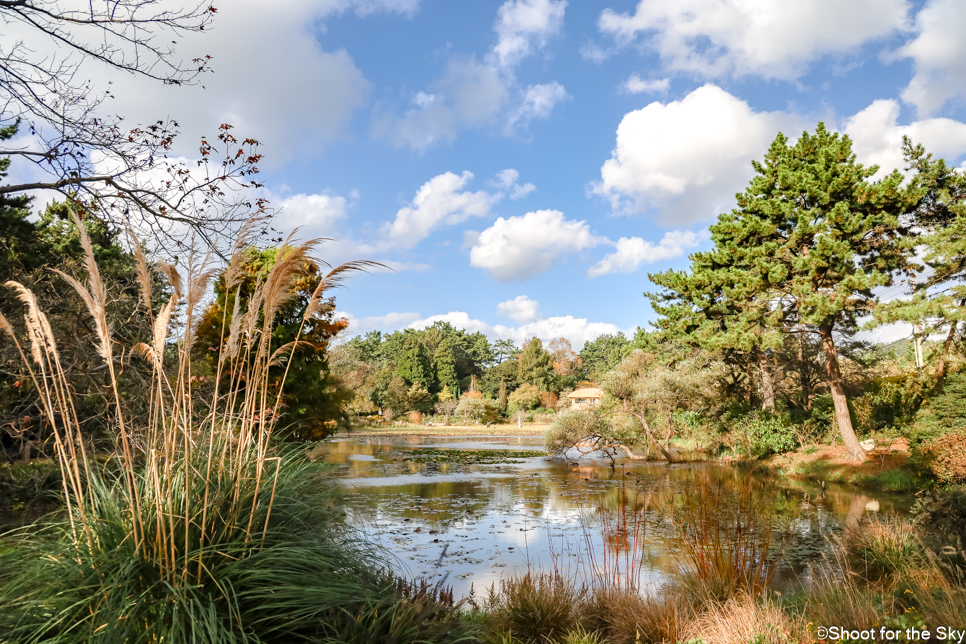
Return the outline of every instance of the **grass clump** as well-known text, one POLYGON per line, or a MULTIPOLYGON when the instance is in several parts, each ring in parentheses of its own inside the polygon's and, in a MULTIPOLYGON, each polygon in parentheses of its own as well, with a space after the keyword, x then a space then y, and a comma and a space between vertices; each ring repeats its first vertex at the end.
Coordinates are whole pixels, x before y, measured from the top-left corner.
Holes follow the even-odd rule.
POLYGON ((524 575, 501 580, 499 591, 491 592, 487 607, 491 620, 491 627, 497 632, 507 633, 524 642, 541 643, 547 641, 556 641, 577 627, 581 616, 580 607, 583 590, 577 588, 574 582, 556 574, 543 574, 528 572, 524 575))
POLYGON ((172 295, 155 316, 151 300, 151 270, 136 246, 141 293, 154 335, 124 354, 146 360, 153 370, 147 414, 128 415, 117 385, 118 354, 106 313, 107 296, 85 230, 76 219, 86 257, 86 284, 62 273, 87 306, 97 348, 107 370, 116 440, 109 462, 101 463, 89 453, 51 327, 32 292, 21 284, 8 282, 27 307, 27 352, 1 314, 0 329, 14 340, 33 380, 45 418, 52 429, 64 509, 63 518, 30 535, 24 529, 12 536, 15 545, 0 552, 0 642, 22 644, 36 642, 81 643, 175 642, 216 643, 380 642, 409 643, 458 641, 468 636, 451 595, 396 580, 372 550, 344 529, 306 464, 278 452, 272 439, 282 411, 282 388, 303 327, 324 309, 323 293, 349 271, 365 269, 366 262, 339 266, 321 279, 307 302, 295 340, 276 346, 272 331, 276 312, 292 296, 293 284, 316 242, 282 246, 265 278, 243 303, 238 266, 250 235, 244 230, 225 273, 226 288, 236 290, 234 310, 225 319, 211 400, 202 402, 194 391, 191 355, 199 318, 198 305, 214 273, 207 260, 191 256, 186 279, 171 266, 161 265, 172 295), (176 321, 184 323, 171 338, 168 333, 176 321), (270 369, 283 370, 280 380, 270 369))

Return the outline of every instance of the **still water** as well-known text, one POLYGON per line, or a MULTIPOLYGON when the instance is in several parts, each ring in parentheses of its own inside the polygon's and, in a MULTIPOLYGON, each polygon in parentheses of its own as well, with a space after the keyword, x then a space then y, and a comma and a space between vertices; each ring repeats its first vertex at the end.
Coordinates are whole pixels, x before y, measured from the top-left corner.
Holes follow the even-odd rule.
POLYGON ((721 485, 729 489, 751 484, 774 521, 773 553, 780 550, 782 563, 771 584, 782 591, 799 585, 807 574, 808 564, 822 557, 830 540, 849 526, 887 514, 906 514, 907 500, 843 487, 769 478, 729 464, 698 462, 667 465, 662 462, 618 461, 613 469, 607 459, 547 459, 540 437, 463 437, 455 438, 425 437, 360 437, 331 440, 315 449, 315 456, 338 466, 337 477, 346 492, 350 520, 371 540, 381 544, 395 560, 399 573, 452 585, 457 596, 498 585, 501 577, 531 570, 554 570, 588 580, 594 571, 617 570, 620 575, 634 575, 640 587, 660 587, 681 565, 681 554, 670 511, 698 486, 721 485), (641 526, 630 539, 619 529, 635 523, 641 526))

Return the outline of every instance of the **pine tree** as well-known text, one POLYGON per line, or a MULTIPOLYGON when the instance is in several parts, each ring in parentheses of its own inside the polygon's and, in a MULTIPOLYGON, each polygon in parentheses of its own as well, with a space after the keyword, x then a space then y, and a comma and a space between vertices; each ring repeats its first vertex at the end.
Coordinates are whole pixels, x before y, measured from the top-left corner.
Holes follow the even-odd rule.
POLYGON ((763 162, 752 162, 756 173, 745 192, 737 195, 738 207, 721 217, 711 229, 714 250, 697 256, 691 274, 668 276, 662 285, 680 296, 675 313, 699 334, 719 333, 718 342, 731 347, 765 348, 778 345, 782 331, 796 325, 820 337, 839 430, 850 454, 858 460, 866 456, 852 428, 834 334, 857 331, 860 317, 870 314, 878 305, 872 289, 892 285, 895 273, 910 270, 907 253, 898 239, 902 233, 900 218, 911 206, 912 195, 901 186, 903 178, 897 171, 877 182, 867 181, 878 169, 857 164, 849 137, 830 132, 820 123, 813 135, 805 132, 793 146, 782 133, 774 140, 763 162), (690 318, 686 310, 690 305, 695 316, 690 318))

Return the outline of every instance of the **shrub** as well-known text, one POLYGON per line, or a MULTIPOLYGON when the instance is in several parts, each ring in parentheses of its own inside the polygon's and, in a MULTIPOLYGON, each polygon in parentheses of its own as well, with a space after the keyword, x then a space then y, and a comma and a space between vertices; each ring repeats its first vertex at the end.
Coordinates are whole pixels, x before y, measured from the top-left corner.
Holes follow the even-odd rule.
POLYGON ((412 424, 417 425, 421 424, 423 419, 422 415, 419 411, 414 411, 409 414, 409 419, 412 424))
POLYGON ((497 422, 501 417, 501 411, 498 401, 488 400, 472 397, 466 397, 461 399, 453 414, 473 422, 497 422))
POLYGON ((939 480, 947 483, 966 481, 966 429, 959 429, 935 437, 925 442, 922 446, 922 454, 924 462, 939 480))
MULTIPOLYGON (((927 492, 918 499, 910 512, 915 518, 916 524, 924 530, 926 541, 940 549, 950 545, 952 550, 960 552, 966 549, 966 487, 949 487, 944 489, 937 488, 927 492)), ((960 562, 966 564, 966 560, 960 562)))
POLYGON ((927 442, 946 433, 951 429, 966 427, 966 371, 949 375, 946 379, 942 393, 925 401, 916 416, 916 420, 911 429, 910 436, 915 442, 927 442))
POLYGON ((751 454, 755 456, 762 456, 772 453, 780 453, 796 448, 795 429, 786 416, 764 412, 753 412, 739 421, 738 430, 743 433, 751 454))
POLYGON ((534 409, 541 404, 541 397, 540 390, 535 386, 528 383, 524 383, 510 394, 508 398, 508 408, 511 413, 516 411, 523 410, 525 411, 534 409))

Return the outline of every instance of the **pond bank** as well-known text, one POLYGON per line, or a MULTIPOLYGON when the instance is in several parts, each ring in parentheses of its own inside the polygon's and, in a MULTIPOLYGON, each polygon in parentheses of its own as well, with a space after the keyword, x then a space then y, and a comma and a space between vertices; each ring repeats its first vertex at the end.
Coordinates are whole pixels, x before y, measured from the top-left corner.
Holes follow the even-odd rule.
POLYGON ((897 493, 915 492, 930 488, 934 482, 922 473, 913 460, 906 439, 897 439, 890 444, 879 446, 868 452, 868 457, 862 462, 852 461, 843 445, 815 446, 765 458, 756 464, 757 469, 797 480, 824 483, 843 483, 866 489, 897 493))

